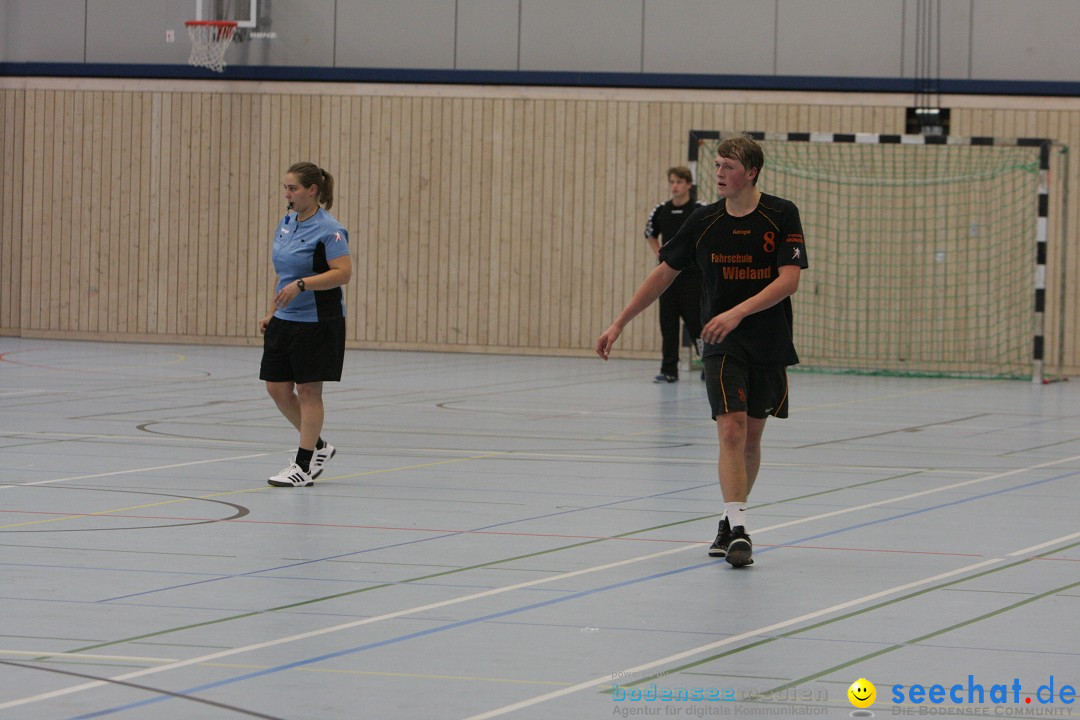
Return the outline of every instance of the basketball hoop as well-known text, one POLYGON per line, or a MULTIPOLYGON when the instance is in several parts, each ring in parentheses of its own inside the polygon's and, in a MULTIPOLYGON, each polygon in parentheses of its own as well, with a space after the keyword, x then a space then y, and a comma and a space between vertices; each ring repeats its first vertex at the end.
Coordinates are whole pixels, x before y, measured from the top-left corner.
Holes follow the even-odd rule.
POLYGON ((224 55, 227 48, 234 36, 238 23, 234 21, 195 21, 185 21, 192 44, 192 48, 189 58, 189 64, 198 67, 204 67, 217 72, 222 72, 225 66, 224 55))

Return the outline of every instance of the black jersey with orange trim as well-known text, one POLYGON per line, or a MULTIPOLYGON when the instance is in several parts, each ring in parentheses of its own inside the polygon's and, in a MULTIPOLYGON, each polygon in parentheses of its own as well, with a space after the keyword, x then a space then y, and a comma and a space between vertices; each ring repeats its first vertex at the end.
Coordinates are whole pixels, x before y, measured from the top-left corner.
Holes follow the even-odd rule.
MULTIPOLYGON (((673 238, 686 220, 691 216, 694 211, 705 205, 695 200, 691 200, 683 205, 676 205, 670 199, 665 202, 658 204, 650 214, 647 220, 644 232, 645 238, 658 238, 662 245, 673 238)), ((699 274, 698 267, 691 266, 685 271, 690 274, 699 274)))
MULTIPOLYGON (((660 249, 660 259, 680 272, 696 264, 703 272, 702 323, 757 294, 778 277, 780 266, 792 265, 807 269, 808 261, 798 208, 791 201, 763 193, 755 210, 746 216, 736 217, 726 213, 725 200, 700 208, 687 219, 676 234, 660 249)), ((705 344, 704 356, 728 354, 754 365, 791 365, 799 363, 792 336, 793 318, 791 299, 786 298, 775 306, 746 317, 720 344, 705 344)))

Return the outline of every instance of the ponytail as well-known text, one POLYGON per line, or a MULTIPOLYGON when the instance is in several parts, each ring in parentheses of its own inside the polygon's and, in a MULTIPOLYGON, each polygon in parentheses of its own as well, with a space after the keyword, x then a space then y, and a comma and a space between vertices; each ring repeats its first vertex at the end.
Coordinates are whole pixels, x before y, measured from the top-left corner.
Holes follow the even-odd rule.
POLYGON ((333 206, 333 200, 334 178, 330 173, 311 162, 296 162, 286 172, 295 175, 300 185, 306 188, 317 185, 318 189, 317 201, 328 210, 333 206))

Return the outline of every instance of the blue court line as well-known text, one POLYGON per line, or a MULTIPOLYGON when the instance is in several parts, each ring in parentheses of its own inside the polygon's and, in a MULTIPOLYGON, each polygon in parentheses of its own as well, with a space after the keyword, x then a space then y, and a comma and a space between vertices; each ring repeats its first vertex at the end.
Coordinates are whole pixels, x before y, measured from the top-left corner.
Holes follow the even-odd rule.
MULTIPOLYGON (((705 562, 578 592, 569 595, 482 616, 454 622, 433 628, 269 668, 178 691, 176 695, 188 695, 263 676, 406 641, 444 631, 451 630, 573 600, 603 592, 703 568, 714 568, 719 564, 715 559, 705 562)), ((879 524, 1040 485, 1058 480, 1080 475, 1080 470, 1067 473, 928 507, 841 528, 792 541, 763 548, 755 554, 760 555, 779 549, 873 525, 879 524)), ((173 699, 170 695, 156 697, 75 717, 70 720, 86 720, 173 699)))
POLYGON ((164 587, 95 601, 99 603, 107 603, 172 590, 197 586, 202 584, 278 571, 310 564, 350 557, 372 552, 480 532, 518 523, 554 517, 579 512, 605 508, 636 501, 661 498, 667 495, 716 486, 714 482, 676 489, 657 494, 624 499, 607 503, 506 521, 469 530, 448 532, 433 536, 360 550, 336 555, 238 574, 226 575, 193 582, 164 587))

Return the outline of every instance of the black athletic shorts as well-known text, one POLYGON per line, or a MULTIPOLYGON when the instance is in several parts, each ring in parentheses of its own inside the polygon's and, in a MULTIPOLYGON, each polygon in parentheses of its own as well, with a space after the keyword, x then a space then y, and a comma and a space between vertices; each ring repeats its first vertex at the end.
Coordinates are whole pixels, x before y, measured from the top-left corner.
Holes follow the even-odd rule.
POLYGON ((299 322, 282 320, 274 316, 268 324, 264 337, 264 349, 260 371, 260 380, 272 382, 294 382, 300 384, 319 381, 340 381, 342 372, 345 346, 345 318, 338 318, 316 322, 299 322))
POLYGON ((751 365, 727 355, 707 356, 703 361, 707 391, 713 419, 724 413, 745 411, 749 417, 763 419, 770 415, 779 418, 788 418, 788 386, 786 369, 783 365, 771 366, 751 365))

